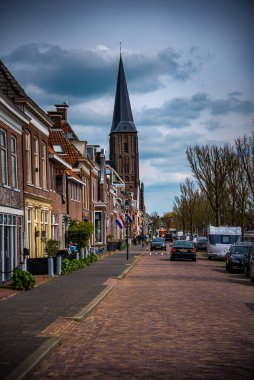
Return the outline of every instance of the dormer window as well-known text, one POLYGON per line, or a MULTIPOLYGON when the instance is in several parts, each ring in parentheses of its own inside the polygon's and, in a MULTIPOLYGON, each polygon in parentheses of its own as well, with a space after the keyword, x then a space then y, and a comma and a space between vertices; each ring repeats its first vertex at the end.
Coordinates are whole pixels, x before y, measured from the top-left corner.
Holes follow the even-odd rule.
POLYGON ((58 145, 53 145, 53 148, 56 153, 64 153, 64 152, 63 148, 61 144, 56 144, 58 145))

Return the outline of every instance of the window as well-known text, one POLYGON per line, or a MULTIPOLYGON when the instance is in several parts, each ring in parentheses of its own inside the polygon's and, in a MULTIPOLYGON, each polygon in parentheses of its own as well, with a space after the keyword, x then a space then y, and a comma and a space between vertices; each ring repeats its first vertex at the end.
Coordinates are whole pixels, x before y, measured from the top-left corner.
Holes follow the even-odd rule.
POLYGON ((8 185, 8 181, 7 166, 7 148, 6 133, 4 130, 0 130, 0 136, 1 154, 1 168, 2 184, 7 185, 8 185))
POLYGON ((84 179, 85 185, 83 188, 83 206, 85 209, 89 209, 89 180, 86 178, 84 179))
POLYGON ((52 145, 55 152, 58 153, 64 153, 64 152, 63 148, 61 144, 57 144, 59 145, 52 145))
POLYGON ((127 156, 124 161, 124 171, 125 173, 129 173, 129 159, 127 156))
POLYGON ((27 213, 27 242, 26 246, 29 250, 31 254, 32 242, 32 208, 28 208, 27 213))
POLYGON ((127 153, 128 153, 128 139, 126 136, 124 139, 124 152, 127 153))
POLYGON ((95 212, 95 238, 96 242, 102 242, 102 231, 101 227, 102 229, 101 216, 102 218, 101 212, 95 212))
POLYGON ((39 172, 40 167, 39 166, 39 142, 37 137, 35 137, 34 140, 34 159, 35 177, 35 186, 39 186, 40 185, 39 176, 40 173, 39 172))
POLYGON ((80 202, 81 198, 80 199, 81 193, 81 189, 79 184, 73 183, 71 185, 71 198, 72 200, 80 202))
POLYGON ((56 240, 58 240, 57 227, 58 229, 57 216, 55 215, 51 215, 51 239, 56 240))
POLYGON ((31 151, 31 135, 27 130, 25 133, 25 153, 26 157, 25 158, 27 177, 27 183, 30 184, 32 183, 32 168, 31 151))
POLYGON ((49 190, 51 191, 55 191, 56 189, 56 175, 55 164, 52 162, 50 162, 49 165, 49 190))
POLYGON ((11 138, 11 157, 12 175, 12 185, 14 188, 18 188, 17 168, 17 146, 16 139, 13 135, 11 138))
POLYGON ((43 141, 41 144, 41 149, 42 167, 42 185, 43 189, 46 189, 47 187, 47 174, 46 155, 46 145, 43 141))

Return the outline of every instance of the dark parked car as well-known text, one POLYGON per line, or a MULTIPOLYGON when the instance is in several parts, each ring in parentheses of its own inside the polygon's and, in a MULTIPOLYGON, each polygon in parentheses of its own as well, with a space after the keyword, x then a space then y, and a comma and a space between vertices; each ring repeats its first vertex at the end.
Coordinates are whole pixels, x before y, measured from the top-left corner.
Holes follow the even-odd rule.
POLYGON ((165 238, 166 242, 167 241, 173 242, 173 235, 170 233, 166 233, 165 238))
MULTIPOLYGON (((247 277, 251 277, 251 269, 254 270, 254 245, 247 255, 245 255, 243 263, 243 271, 247 277)), ((252 273, 253 280, 251 281, 254 281, 254 273, 252 273)))
POLYGON ((151 242, 151 251, 161 249, 161 250, 165 250, 166 252, 166 244, 165 239, 161 237, 156 237, 158 238, 153 238, 151 242))
POLYGON ((249 261, 250 259, 249 264, 249 275, 251 282, 254 282, 254 249, 252 249, 252 252, 251 250, 249 261))
POLYGON ((194 261, 196 261, 196 250, 195 245, 192 241, 184 240, 179 240, 175 242, 171 250, 170 256, 170 260, 172 261, 176 259, 190 259, 194 261))
POLYGON ((254 242, 250 242, 251 245, 252 243, 252 248, 247 255, 245 255, 243 263, 243 270, 244 274, 248 277, 250 274, 250 264, 252 259, 251 256, 254 250, 254 242))
POLYGON ((199 251, 206 251, 207 249, 207 245, 208 239, 205 237, 198 237, 196 243, 195 242, 196 248, 196 250, 199 251))
POLYGON ((245 271, 244 266, 245 268, 245 261, 253 247, 251 243, 247 242, 242 242, 231 246, 229 250, 226 255, 226 269, 228 272, 232 272, 233 270, 238 269, 243 272, 245 271))

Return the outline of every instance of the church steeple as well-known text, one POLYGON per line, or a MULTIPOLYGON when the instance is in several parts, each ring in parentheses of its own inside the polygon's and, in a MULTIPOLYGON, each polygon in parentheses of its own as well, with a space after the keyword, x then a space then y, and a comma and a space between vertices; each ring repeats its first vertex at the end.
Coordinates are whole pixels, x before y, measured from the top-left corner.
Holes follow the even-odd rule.
POLYGON ((110 133, 115 132, 137 132, 134 122, 130 103, 127 85, 125 75, 122 58, 120 53, 120 58, 118 71, 116 91, 113 117, 111 131, 110 133))
POLYGON ((121 53, 120 58, 118 72, 113 117, 109 141, 110 146, 109 151, 110 160, 113 167, 125 182, 125 186, 126 191, 132 192, 135 200, 138 200, 140 183, 139 178, 139 161, 138 138, 138 133, 134 123, 127 86, 121 53))

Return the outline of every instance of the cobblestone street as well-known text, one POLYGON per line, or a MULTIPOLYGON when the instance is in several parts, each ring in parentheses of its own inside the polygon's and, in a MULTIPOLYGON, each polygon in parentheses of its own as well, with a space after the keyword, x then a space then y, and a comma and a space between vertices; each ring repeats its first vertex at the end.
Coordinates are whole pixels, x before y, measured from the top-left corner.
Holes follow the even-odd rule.
POLYGON ((43 334, 63 337, 61 345, 40 363, 29 378, 34 380, 53 379, 182 379, 254 379, 254 336, 253 332, 254 312, 254 286, 241 274, 226 274, 224 262, 211 261, 199 254, 197 262, 169 261, 169 256, 147 252, 125 278, 119 281, 107 298, 86 318, 79 322, 67 319, 59 319, 45 330, 43 334))

